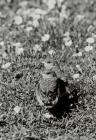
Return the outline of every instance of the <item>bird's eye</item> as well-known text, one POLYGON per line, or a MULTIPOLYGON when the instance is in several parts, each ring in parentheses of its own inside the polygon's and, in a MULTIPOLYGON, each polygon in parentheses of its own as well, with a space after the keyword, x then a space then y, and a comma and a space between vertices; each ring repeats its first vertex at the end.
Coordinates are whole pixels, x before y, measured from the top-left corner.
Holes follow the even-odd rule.
POLYGON ((52 61, 48 61, 46 62, 50 64, 51 62, 52 61))
POLYGON ((50 72, 47 72, 47 74, 50 74, 50 72))

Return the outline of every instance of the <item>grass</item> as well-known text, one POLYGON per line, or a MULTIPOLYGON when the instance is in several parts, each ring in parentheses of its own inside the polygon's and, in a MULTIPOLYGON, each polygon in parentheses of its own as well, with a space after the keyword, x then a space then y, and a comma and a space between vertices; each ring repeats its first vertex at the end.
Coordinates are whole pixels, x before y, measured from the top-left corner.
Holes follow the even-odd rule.
MULTIPOLYGON (((86 39, 94 34, 96 29, 95 28, 96 21, 95 16, 95 0, 90 1, 82 0, 80 2, 77 0, 65 0, 65 4, 67 5, 67 9, 70 13, 68 17, 60 22, 58 15, 58 10, 59 9, 55 8, 49 12, 50 13, 43 18, 39 18, 39 27, 36 28, 32 26, 32 30, 29 34, 24 30, 28 26, 28 22, 33 20, 31 16, 26 18, 23 14, 23 20, 21 25, 17 25, 12 22, 18 8, 20 1, 15 2, 11 3, 6 3, 1 0, 0 9, 1 9, 2 17, 0 17, 0 41, 4 42, 3 48, 0 44, 0 82, 0 140, 22 140, 26 136, 42 139, 51 140, 55 139, 58 140, 96 140, 95 132, 96 134, 96 100, 95 89, 96 81, 93 80, 93 77, 96 73, 96 57, 95 50, 96 40, 92 45, 94 50, 87 52, 83 49, 87 46, 86 39), (72 109, 70 113, 68 113, 66 117, 63 116, 61 120, 56 118, 52 119, 47 119, 43 117, 44 112, 44 108, 40 107, 36 99, 35 94, 35 88, 38 82, 40 77, 40 72, 44 69, 41 63, 41 59, 45 59, 49 56, 48 51, 52 48, 55 52, 55 57, 60 65, 60 66, 64 72, 64 76, 68 79, 69 82, 75 85, 80 87, 78 103, 76 103, 76 107, 72 109), (73 45, 69 46, 64 45, 64 33, 67 31, 70 33, 70 37, 73 45), (20 42, 24 52, 19 55, 16 54, 15 48, 13 44, 17 42, 20 42), (72 77, 75 73, 79 73, 76 67, 77 63, 81 67, 82 71, 80 75, 79 81, 75 79, 75 81, 72 77), (41 41, 41 37, 46 33, 50 35, 50 39, 45 42, 41 41), (35 53, 34 48, 35 44, 39 44, 42 50, 35 53), (12 64, 6 69, 2 69, 2 65, 8 62, 12 64), (77 52, 75 51, 82 52, 82 56, 78 57, 73 57, 73 54, 77 52), (55 17, 55 21, 52 26, 48 19, 50 17, 55 17), (84 15, 85 17, 79 21, 77 21, 76 16, 78 15, 84 15), (13 111, 16 106, 20 106, 20 110, 17 114, 13 111), (64 46, 64 50, 62 50, 62 44, 64 46), (5 58, 2 54, 6 53, 5 58)), ((29 0, 26 10, 31 10, 33 2, 32 0, 29 0)), ((37 5, 39 8, 42 7, 37 1, 37 5)), ((19 9, 23 11, 21 7, 19 9)))

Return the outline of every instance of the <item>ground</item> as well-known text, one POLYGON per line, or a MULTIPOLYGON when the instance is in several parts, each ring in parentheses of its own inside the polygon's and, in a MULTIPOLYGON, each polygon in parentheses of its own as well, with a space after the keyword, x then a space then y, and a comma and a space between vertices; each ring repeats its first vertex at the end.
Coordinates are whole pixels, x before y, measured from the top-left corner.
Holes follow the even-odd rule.
POLYGON ((22 140, 24 137, 29 136, 35 139, 54 140, 96 140, 96 73, 96 27, 96 1, 94 0, 50 0, 20 0, 0 0, 0 140, 22 140), (55 117, 51 118, 44 114, 44 108, 40 106, 36 99, 35 93, 36 91, 36 86, 38 83, 42 69, 43 69, 41 61, 45 60, 48 57, 52 57, 57 60, 66 78, 71 84, 78 85, 80 89, 78 92, 79 96, 78 101, 68 114, 59 119, 55 117))

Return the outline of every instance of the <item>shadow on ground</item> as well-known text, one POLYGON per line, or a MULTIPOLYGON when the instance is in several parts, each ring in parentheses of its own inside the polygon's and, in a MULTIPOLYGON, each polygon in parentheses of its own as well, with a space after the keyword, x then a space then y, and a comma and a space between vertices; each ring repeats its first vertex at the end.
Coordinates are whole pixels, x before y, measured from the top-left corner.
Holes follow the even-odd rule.
POLYGON ((76 104, 78 104, 78 100, 79 96, 78 94, 79 90, 75 87, 73 86, 75 85, 71 85, 71 87, 74 87, 70 94, 67 93, 67 91, 65 91, 65 87, 69 85, 68 84, 66 81, 66 83, 62 80, 58 81, 60 82, 60 91, 62 95, 64 91, 65 93, 59 100, 57 104, 53 107, 47 110, 52 114, 52 115, 58 118, 62 118, 63 117, 61 116, 66 117, 66 115, 72 111, 72 109, 76 108, 76 104))

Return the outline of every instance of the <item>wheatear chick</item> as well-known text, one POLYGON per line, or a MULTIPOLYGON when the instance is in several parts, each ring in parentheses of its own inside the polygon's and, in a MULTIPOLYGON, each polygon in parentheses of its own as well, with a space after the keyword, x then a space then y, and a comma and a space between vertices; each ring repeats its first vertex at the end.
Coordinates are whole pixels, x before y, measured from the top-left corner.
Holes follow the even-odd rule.
POLYGON ((45 107, 49 108, 55 105, 58 101, 59 92, 58 85, 58 81, 57 83, 58 79, 56 73, 53 71, 51 71, 47 69, 47 70, 44 71, 44 73, 41 73, 42 76, 39 82, 38 87, 36 94, 38 102, 42 105, 47 106, 45 107))

